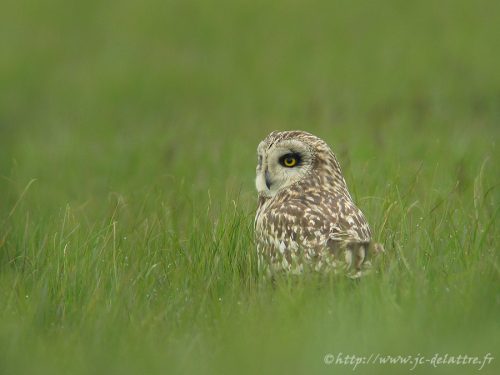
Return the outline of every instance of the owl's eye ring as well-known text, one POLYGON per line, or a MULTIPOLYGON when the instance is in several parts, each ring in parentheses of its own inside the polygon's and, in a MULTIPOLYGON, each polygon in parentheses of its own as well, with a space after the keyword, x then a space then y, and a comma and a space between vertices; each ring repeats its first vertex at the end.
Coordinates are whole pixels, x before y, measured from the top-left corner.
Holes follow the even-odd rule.
POLYGON ((294 153, 290 153, 282 156, 279 161, 281 165, 285 167, 290 168, 294 167, 300 164, 301 159, 299 154, 294 153))

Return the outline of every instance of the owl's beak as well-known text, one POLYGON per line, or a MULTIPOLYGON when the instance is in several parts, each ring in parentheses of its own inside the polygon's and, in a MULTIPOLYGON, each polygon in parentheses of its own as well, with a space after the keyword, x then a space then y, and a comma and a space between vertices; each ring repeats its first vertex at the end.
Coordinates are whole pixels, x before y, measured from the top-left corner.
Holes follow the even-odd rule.
POLYGON ((272 184, 270 175, 268 169, 266 169, 265 174, 265 182, 268 189, 270 189, 270 188, 272 184))

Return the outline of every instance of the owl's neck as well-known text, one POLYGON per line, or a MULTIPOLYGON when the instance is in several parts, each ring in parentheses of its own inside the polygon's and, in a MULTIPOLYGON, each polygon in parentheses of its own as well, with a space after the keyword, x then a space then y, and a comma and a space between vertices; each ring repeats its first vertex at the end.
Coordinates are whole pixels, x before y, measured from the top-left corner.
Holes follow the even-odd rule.
POLYGON ((258 198, 258 206, 260 207, 269 199, 271 198, 267 197, 266 197, 262 195, 259 195, 258 198))

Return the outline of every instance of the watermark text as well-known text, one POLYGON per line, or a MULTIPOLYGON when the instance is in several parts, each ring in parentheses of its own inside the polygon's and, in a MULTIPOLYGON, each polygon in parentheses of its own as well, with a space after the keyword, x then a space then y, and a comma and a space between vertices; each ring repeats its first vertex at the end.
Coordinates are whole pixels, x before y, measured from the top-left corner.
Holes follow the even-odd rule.
POLYGON ((407 367, 411 370, 415 370, 418 366, 430 366, 434 368, 444 366, 469 366, 480 371, 486 366, 490 365, 494 359, 493 355, 490 352, 479 356, 464 354, 435 353, 435 354, 426 356, 419 353, 415 355, 393 355, 378 353, 372 353, 366 356, 339 352, 335 354, 331 353, 325 354, 323 360, 326 365, 331 365, 349 367, 354 371, 360 366, 367 365, 398 365, 407 367))

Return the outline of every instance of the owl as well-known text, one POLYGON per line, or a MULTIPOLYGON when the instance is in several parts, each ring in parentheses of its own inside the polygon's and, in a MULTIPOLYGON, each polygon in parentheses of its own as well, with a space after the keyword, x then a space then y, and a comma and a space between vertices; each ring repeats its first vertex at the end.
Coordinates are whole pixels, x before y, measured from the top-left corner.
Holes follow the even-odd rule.
POLYGON ((254 223, 259 269, 269 275, 274 275, 279 272, 300 273, 307 269, 323 272, 345 272, 348 276, 356 278, 362 275, 370 268, 369 251, 379 252, 383 249, 381 245, 371 246, 371 231, 366 219, 360 209, 355 205, 349 192, 338 161, 328 145, 318 137, 303 131, 285 131, 270 133, 257 147, 258 163, 256 170, 256 186, 258 193, 258 206, 254 223))

